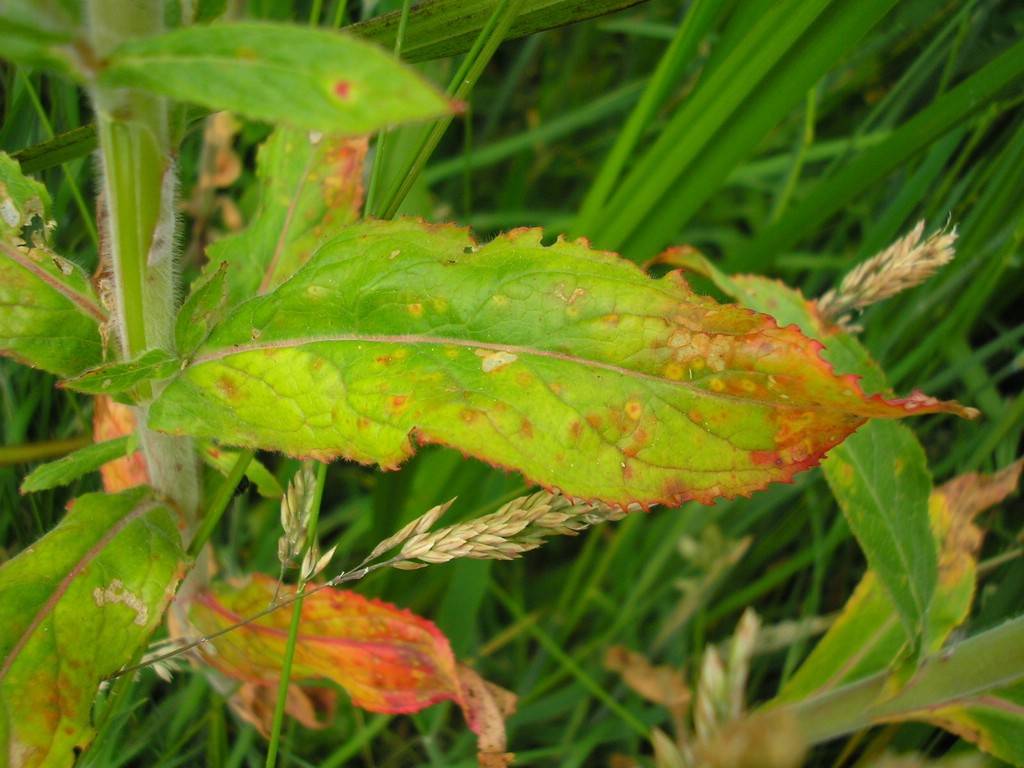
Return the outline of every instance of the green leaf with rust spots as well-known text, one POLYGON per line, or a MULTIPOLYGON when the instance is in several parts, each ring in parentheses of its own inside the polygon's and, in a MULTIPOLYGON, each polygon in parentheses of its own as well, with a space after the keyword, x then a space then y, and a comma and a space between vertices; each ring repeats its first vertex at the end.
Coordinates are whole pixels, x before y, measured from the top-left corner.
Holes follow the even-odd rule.
MULTIPOLYGON (((832 452, 822 466, 832 489, 874 573, 890 595, 913 648, 921 649, 931 631, 926 622, 935 595, 939 547, 934 538, 929 513, 931 482, 923 450, 913 434, 897 424, 877 422, 868 425, 832 452)), ((808 335, 826 345, 822 355, 840 371, 856 374, 868 390, 887 392, 883 373, 856 338, 824 321, 817 313, 813 302, 778 282, 754 276, 724 276, 708 262, 691 258, 691 266, 711 277, 717 285, 751 308, 771 313, 782 323, 793 323, 808 335)), ((974 409, 962 409, 963 415, 976 416, 974 409)))
POLYGON ((108 57, 97 77, 99 86, 137 88, 217 110, 229 110, 255 119, 317 131, 361 136, 393 124, 437 118, 452 111, 453 106, 440 91, 374 44, 340 33, 297 25, 248 22, 189 27, 124 43, 108 57))
POLYGON ((172 380, 150 408, 150 425, 157 429, 324 459, 342 457, 394 467, 410 455, 416 442, 447 444, 571 495, 621 504, 679 503, 749 493, 811 466, 868 418, 963 409, 917 394, 903 401, 864 396, 852 377, 836 377, 818 354, 819 346, 792 328, 779 328, 771 318, 694 295, 676 273, 656 281, 616 255, 591 251, 583 241, 543 247, 539 230, 517 230, 480 248, 464 230, 407 220, 356 224, 328 243, 275 292, 243 303, 217 326, 184 370, 172 380))
POLYGON ((61 382, 61 387, 89 394, 102 395, 116 395, 128 392, 137 385, 142 382, 166 379, 182 367, 180 358, 164 350, 152 349, 130 361, 105 364, 87 371, 78 376, 61 382))
POLYGON ((808 336, 824 344, 822 356, 840 372, 851 372, 859 377, 861 386, 869 392, 879 392, 885 389, 885 377, 881 369, 855 337, 829 324, 818 315, 813 305, 800 291, 789 287, 779 281, 752 275, 727 275, 701 254, 692 248, 678 248, 667 250, 654 259, 654 263, 664 263, 697 273, 712 280, 718 288, 745 307, 770 315, 782 326, 795 324, 808 336))
POLYGON ((48 244, 54 223, 50 217, 50 198, 43 185, 22 175, 17 163, 4 153, 0 153, 0 353, 25 364, 63 376, 71 376, 100 363, 104 357, 100 329, 107 316, 99 304, 88 278, 78 266, 53 252, 48 244))
POLYGON ((230 265, 227 277, 228 307, 233 308, 242 301, 276 287, 295 272, 324 241, 358 219, 363 198, 362 173, 368 143, 363 138, 351 139, 327 135, 312 135, 307 131, 278 127, 259 151, 257 173, 261 181, 261 206, 256 218, 243 232, 222 238, 207 248, 212 263, 223 261, 230 265))
POLYGON ((87 446, 59 459, 41 465, 25 477, 20 488, 22 494, 44 490, 67 485, 88 473, 95 471, 107 463, 134 453, 137 448, 137 434, 121 437, 87 446))
POLYGON ((20 766, 71 766, 77 749, 86 746, 94 735, 89 721, 92 704, 100 683, 130 660, 160 621, 186 563, 176 515, 147 488, 141 486, 117 495, 89 494, 76 500, 59 526, 0 568, 0 743, 4 749, 0 762, 20 766))

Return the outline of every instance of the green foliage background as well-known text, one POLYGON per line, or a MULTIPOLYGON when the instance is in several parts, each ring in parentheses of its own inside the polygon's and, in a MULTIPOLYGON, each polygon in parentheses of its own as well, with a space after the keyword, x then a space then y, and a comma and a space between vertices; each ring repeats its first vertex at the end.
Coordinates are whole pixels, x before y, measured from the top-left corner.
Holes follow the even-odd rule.
MULTIPOLYGON (((994 471, 1019 457, 1024 426, 1021 239, 1024 235, 1024 110, 1022 106, 1024 9, 1012 2, 797 3, 704 2, 687 18, 688 4, 653 0, 622 13, 503 44, 402 210, 473 226, 481 238, 517 226, 543 226, 551 235, 566 231, 642 261, 669 244, 691 243, 725 271, 770 274, 814 297, 924 217, 932 230, 953 222, 961 231, 956 261, 930 282, 864 313, 862 338, 897 392, 914 388, 981 408, 980 422, 931 417, 910 424, 925 447, 936 484, 966 471, 994 471), (742 49, 771 9, 810 30, 779 52, 770 72, 741 66, 751 60, 742 49), (622 159, 621 174, 601 177, 604 162, 652 80, 663 94, 622 159), (719 75, 722 88, 681 121, 693 83, 719 75), (882 19, 848 47, 829 37, 869 12, 882 19), (677 40, 678 56, 655 70, 684 17, 692 27, 677 40), (597 178, 610 178, 603 199, 587 202, 597 178), (815 28, 844 12, 852 21, 815 28), (815 63, 827 74, 805 82, 815 63)), ((862 554, 819 471, 751 498, 637 515, 577 539, 563 539, 513 563, 461 562, 414 572, 382 572, 358 587, 435 619, 461 658, 521 697, 508 735, 522 765, 607 765, 612 755, 649 755, 635 723, 667 727, 668 715, 637 697, 601 664, 605 650, 616 643, 692 672, 705 645, 730 636, 744 607, 752 605, 768 625, 815 620, 841 608, 865 568, 862 554), (738 561, 727 556, 747 536, 751 543, 738 561)), ((355 563, 379 541, 434 504, 459 496, 456 514, 476 516, 523 492, 522 481, 445 450, 423 450, 399 472, 381 474, 343 463, 331 466, 320 524, 320 541, 340 544, 335 564, 355 563)), ((264 746, 250 727, 239 725, 203 676, 182 673, 167 685, 146 674, 119 700, 97 703, 106 729, 83 765, 261 765, 264 746)), ((53 389, 54 379, 0 359, 0 421, 5 445, 0 473, 0 541, 8 555, 21 550, 60 520, 66 500, 97 486, 90 478, 67 489, 20 496, 17 485, 42 441, 75 440, 91 432, 89 399, 53 389)), ((285 765, 473 765, 475 744, 452 708, 441 705, 411 717, 387 718, 343 707, 331 728, 312 734, 292 725, 284 742, 285 765)), ((1 146, 10 153, 89 123, 79 91, 59 78, 3 64, 1 146)), ((966 632, 980 632, 1024 611, 1019 498, 983 515, 987 536, 978 595, 966 632)), ((96 262, 93 161, 84 155, 38 173, 53 194, 61 251, 91 269, 96 262)), ((226 569, 277 571, 278 505, 240 497, 215 536, 226 569)), ((964 749, 949 733, 917 726, 878 730, 848 744, 835 743, 812 754, 812 765, 867 764, 883 747, 939 755, 964 749)), ((813 645, 814 638, 796 631, 784 645, 756 659, 747 693, 753 702, 774 697, 813 645)), ((257 205, 253 158, 267 127, 248 123, 238 140, 246 171, 230 191, 249 215, 257 205)), ((333 21, 335 4, 253 1, 248 16, 333 21)), ((201 146, 201 122, 195 121, 182 150, 183 198, 190 194, 201 146)), ((410 134, 402 129, 388 140, 384 176, 404 159, 410 134)), ((421 63, 427 78, 445 84, 455 70, 451 59, 421 63)), ((282 480, 295 471, 292 462, 270 459, 282 480)), ((784 38, 780 28, 765 29, 765 47, 784 38)))

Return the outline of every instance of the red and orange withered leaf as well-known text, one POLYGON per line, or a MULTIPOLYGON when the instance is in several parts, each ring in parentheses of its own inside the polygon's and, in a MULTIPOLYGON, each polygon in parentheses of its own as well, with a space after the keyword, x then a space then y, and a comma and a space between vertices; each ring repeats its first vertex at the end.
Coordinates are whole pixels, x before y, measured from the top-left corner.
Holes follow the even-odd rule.
POLYGON ((413 452, 415 443, 444 443, 573 496, 619 504, 679 503, 745 495, 811 467, 868 418, 968 410, 915 392, 902 400, 865 395, 853 376, 837 376, 819 354, 821 347, 794 327, 779 328, 771 317, 696 295, 677 272, 656 280, 614 254, 592 251, 584 240, 542 246, 540 230, 517 230, 480 247, 465 230, 407 220, 355 224, 328 242, 277 290, 243 303, 220 322, 150 408, 153 428, 327 460, 337 456, 394 468, 413 452))
MULTIPOLYGON (((328 587, 309 595, 303 600, 301 628, 290 677, 291 682, 332 680, 348 692, 354 704, 370 711, 393 714, 411 713, 447 699, 461 705, 471 729, 481 737, 481 751, 502 752, 504 745, 503 722, 497 724, 501 734, 495 737, 494 703, 485 685, 468 670, 457 663, 446 638, 433 623, 406 610, 352 592, 328 587)), ((279 682, 289 631, 291 610, 277 610, 213 640, 213 650, 203 656, 213 667, 230 678, 261 686, 276 686, 279 682)), ((276 595, 277 582, 265 576, 256 575, 235 584, 218 583, 193 598, 188 615, 195 631, 207 636, 264 611, 276 595)))

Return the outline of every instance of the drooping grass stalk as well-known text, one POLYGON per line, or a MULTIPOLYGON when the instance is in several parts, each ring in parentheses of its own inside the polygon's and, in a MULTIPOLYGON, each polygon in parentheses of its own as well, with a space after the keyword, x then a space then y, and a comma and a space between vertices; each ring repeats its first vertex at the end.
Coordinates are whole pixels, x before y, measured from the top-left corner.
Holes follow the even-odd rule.
MULTIPOLYGON (((136 90, 95 87, 90 92, 96 114, 106 216, 107 253, 112 274, 116 342, 122 357, 127 359, 153 348, 172 350, 177 288, 174 251, 176 170, 172 159, 167 102, 163 98, 136 90)), ((135 409, 140 439, 152 485, 173 500, 189 522, 195 517, 199 502, 199 479, 191 441, 151 432, 146 426, 146 406, 135 409)), ((163 5, 159 0, 141 0, 130 5, 114 0, 91 0, 88 9, 91 42, 98 57, 107 54, 124 40, 154 34, 162 29, 163 5)))

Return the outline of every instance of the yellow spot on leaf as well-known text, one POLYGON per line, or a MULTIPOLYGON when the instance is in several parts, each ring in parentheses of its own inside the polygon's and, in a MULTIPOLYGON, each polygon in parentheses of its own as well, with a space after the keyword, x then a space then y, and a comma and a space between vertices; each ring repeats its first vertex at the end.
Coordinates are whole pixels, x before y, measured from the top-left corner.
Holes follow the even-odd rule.
POLYGON ((664 370, 664 376, 669 379, 678 381, 684 377, 685 369, 680 365, 676 363, 669 363, 664 370))
POLYGON ((726 385, 722 380, 717 378, 714 378, 709 381, 709 386, 713 391, 718 392, 722 392, 726 389, 726 385))

